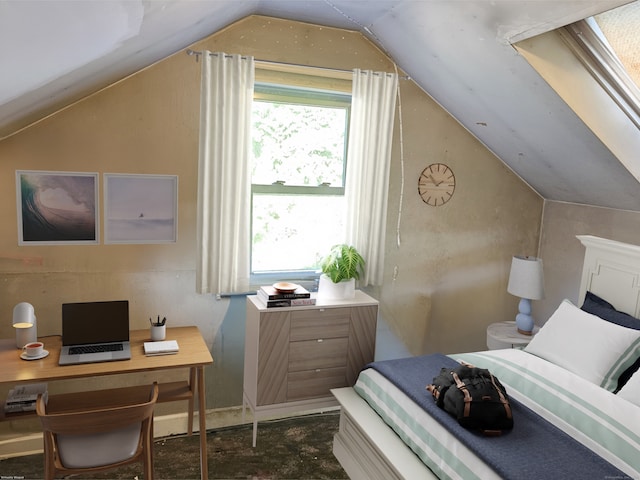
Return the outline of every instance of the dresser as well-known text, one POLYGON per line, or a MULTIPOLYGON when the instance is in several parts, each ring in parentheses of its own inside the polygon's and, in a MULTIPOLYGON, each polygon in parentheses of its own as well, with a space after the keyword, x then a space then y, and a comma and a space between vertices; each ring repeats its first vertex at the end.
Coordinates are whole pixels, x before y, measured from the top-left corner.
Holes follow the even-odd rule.
POLYGON ((263 418, 338 406, 329 389, 354 385, 361 368, 374 359, 378 301, 360 291, 356 291, 355 298, 341 301, 318 301, 316 305, 274 308, 268 308, 255 296, 247 296, 243 396, 243 418, 247 405, 253 413, 253 445, 256 446, 257 422, 263 418))

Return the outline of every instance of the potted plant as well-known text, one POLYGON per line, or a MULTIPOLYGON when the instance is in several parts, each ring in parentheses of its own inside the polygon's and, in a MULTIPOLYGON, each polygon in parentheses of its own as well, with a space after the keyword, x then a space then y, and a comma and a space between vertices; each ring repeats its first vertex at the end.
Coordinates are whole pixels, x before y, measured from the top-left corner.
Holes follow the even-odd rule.
POLYGON ((320 277, 318 291, 318 298, 323 299, 347 299, 354 298, 355 294, 355 280, 359 279, 365 265, 365 261, 355 247, 347 244, 339 244, 332 247, 330 253, 322 260, 321 265, 322 274, 320 277))

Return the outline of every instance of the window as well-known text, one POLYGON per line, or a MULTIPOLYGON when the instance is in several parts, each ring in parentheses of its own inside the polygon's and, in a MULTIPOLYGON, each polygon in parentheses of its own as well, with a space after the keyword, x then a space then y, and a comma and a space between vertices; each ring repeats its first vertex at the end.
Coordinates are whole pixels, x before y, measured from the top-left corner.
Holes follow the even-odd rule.
POLYGON ((568 36, 578 47, 568 42, 588 70, 633 122, 640 129, 640 63, 640 40, 637 33, 640 25, 640 3, 634 2, 567 26, 564 30, 568 36))
POLYGON ((607 42, 624 67, 626 72, 636 85, 640 87, 640 37, 639 33, 640 23, 640 3, 633 2, 595 16, 594 19, 607 42))
POLYGON ((252 135, 253 153, 251 174, 252 178, 251 264, 252 284, 267 283, 272 275, 274 279, 302 279, 315 277, 321 260, 333 244, 344 242, 344 225, 345 199, 344 194, 348 132, 351 96, 344 93, 269 84, 257 83, 255 89, 252 116, 252 135))

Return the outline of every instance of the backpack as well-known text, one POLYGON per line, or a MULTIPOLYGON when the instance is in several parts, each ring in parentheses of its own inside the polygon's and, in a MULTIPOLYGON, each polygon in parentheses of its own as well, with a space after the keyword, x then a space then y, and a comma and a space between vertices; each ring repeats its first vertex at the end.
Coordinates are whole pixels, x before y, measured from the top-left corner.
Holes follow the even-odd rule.
POLYGON ((455 417, 461 426, 470 429, 479 430, 486 435, 500 435, 502 432, 513 428, 513 418, 508 396, 504 387, 488 370, 466 365, 462 365, 454 369, 448 368, 442 368, 440 372, 426 388, 430 391, 437 405, 455 417))

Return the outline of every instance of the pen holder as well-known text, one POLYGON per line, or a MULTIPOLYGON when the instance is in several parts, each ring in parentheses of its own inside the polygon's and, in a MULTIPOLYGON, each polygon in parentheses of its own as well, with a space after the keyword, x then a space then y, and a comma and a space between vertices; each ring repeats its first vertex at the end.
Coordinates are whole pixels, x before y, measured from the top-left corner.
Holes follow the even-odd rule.
POLYGON ((150 328, 151 341, 161 341, 165 339, 166 335, 166 325, 152 325, 150 328))

